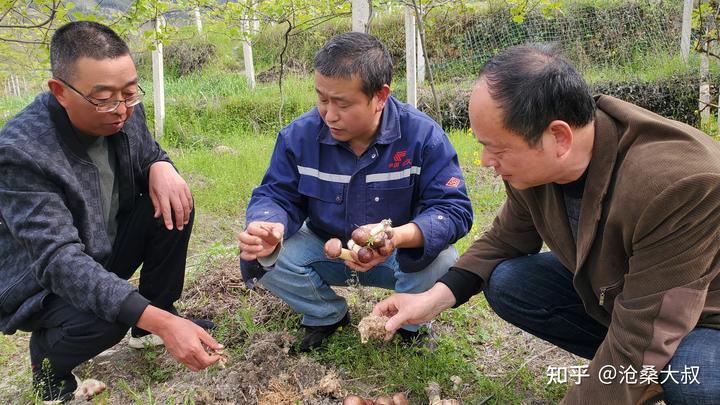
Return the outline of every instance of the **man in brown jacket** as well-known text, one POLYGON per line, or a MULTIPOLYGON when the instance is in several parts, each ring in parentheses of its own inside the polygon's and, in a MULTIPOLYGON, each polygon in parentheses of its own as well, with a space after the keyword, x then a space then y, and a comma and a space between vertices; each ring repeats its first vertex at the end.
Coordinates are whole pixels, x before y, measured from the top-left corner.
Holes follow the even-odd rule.
POLYGON ((720 266, 720 150, 715 142, 698 130, 608 96, 592 97, 586 84, 569 63, 544 44, 509 48, 486 64, 471 97, 469 109, 472 130, 483 147, 482 162, 503 178, 508 196, 492 226, 433 288, 422 294, 395 294, 377 305, 374 313, 392 316, 385 327, 392 331, 404 324, 426 322, 445 309, 458 306, 483 289, 489 305, 507 321, 566 350, 592 360, 577 385, 572 385, 562 403, 586 404, 602 398, 603 403, 630 404, 641 402, 663 387, 666 404, 720 402, 720 266), (544 242, 551 251, 540 253, 544 242))

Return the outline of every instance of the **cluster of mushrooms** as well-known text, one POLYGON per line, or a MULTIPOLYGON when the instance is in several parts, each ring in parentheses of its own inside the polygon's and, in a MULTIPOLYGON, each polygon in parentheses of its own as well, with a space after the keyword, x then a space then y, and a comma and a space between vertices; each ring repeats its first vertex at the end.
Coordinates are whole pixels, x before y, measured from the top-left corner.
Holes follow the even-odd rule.
POLYGON ((370 263, 378 254, 385 257, 390 256, 395 248, 394 244, 392 240, 393 234, 392 224, 391 220, 387 219, 374 226, 360 226, 353 231, 351 238, 347 243, 347 248, 344 248, 340 239, 336 238, 332 238, 325 243, 324 249, 327 257, 333 259, 341 259, 351 261, 355 261, 352 256, 351 251, 355 253, 360 263, 370 263))

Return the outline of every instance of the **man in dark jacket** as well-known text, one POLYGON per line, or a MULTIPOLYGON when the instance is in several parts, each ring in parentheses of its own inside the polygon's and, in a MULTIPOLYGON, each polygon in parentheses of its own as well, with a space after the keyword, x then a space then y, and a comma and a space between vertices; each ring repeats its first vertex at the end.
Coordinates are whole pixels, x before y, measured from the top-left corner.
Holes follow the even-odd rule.
POLYGON ((44 400, 68 400, 76 387, 72 368, 119 342, 132 326, 131 346, 163 343, 174 357, 195 371, 216 362, 220 357, 208 355, 202 344, 216 350, 220 347, 203 328, 211 326, 207 321, 195 323, 178 316, 173 306, 182 291, 187 247, 192 226, 193 204, 189 188, 147 130, 136 69, 126 44, 111 29, 96 23, 75 21, 58 29, 51 40, 52 79, 48 81, 50 92, 41 95, 6 124, 0 133, 0 329, 7 335, 19 330, 31 331, 30 350, 34 384, 44 400), (142 262, 139 289, 127 281, 142 262))
POLYGON ((547 45, 512 47, 489 61, 482 71, 469 105, 471 127, 483 147, 482 164, 493 169, 505 182, 508 197, 489 230, 464 253, 452 270, 424 295, 396 295, 376 305, 375 312, 393 316, 385 327, 391 330, 405 323, 424 321, 443 310, 465 302, 483 289, 488 302, 499 316, 525 330, 575 354, 592 360, 566 394, 562 404, 612 403, 635 404, 656 396, 663 389, 666 404, 717 404, 720 397, 720 151, 717 143, 697 129, 659 116, 633 105, 608 96, 592 97, 585 82, 569 63, 547 45), (551 251, 539 252, 544 242, 551 251))
MULTIPOLYGON (((456 261, 457 253, 452 244, 468 232, 472 219, 472 210, 455 151, 443 130, 428 116, 390 96, 392 61, 384 45, 370 35, 354 32, 332 37, 315 56, 315 82, 317 106, 282 129, 263 182, 254 192, 247 210, 247 228, 239 237, 245 277, 256 259, 269 270, 259 281, 302 315, 306 333, 299 346, 302 352, 317 347, 339 327, 348 323, 349 319, 346 301, 332 290, 331 285, 346 285, 355 270, 360 284, 410 292, 426 291, 456 261), (334 236, 346 242, 354 229, 360 225, 379 222, 390 218, 395 228, 392 240, 398 251, 386 257, 378 255, 370 262, 331 260, 323 253, 323 243, 334 236)), ((407 341, 417 337, 418 325, 407 325, 400 333, 407 341)))

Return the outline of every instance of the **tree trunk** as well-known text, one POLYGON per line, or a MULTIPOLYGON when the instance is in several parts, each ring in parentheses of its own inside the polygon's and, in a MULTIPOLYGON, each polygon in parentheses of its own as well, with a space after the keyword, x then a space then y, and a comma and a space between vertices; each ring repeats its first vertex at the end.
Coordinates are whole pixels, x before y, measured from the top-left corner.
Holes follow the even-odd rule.
MULTIPOLYGON (((163 136, 164 132, 165 106, 164 101, 164 87, 163 54, 163 46, 161 41, 156 41, 156 50, 152 52, 153 80, 153 95, 155 119, 155 138, 159 139, 163 136)), ((162 15, 155 20, 155 28, 157 32, 161 32, 164 23, 162 15)))
POLYGON ((417 108, 417 72, 416 59, 417 55, 416 46, 416 36, 415 11, 412 6, 405 6, 405 24, 406 72, 407 94, 407 103, 417 108))

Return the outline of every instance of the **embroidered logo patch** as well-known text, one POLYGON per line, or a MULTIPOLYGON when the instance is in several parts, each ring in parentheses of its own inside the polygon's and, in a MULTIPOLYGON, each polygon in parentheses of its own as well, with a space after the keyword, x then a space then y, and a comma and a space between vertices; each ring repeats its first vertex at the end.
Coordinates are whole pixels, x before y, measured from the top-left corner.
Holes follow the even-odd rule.
POLYGON ((396 152, 393 156, 393 160, 396 162, 401 162, 405 156, 406 156, 407 152, 406 150, 396 152))
POLYGON ((460 179, 455 177, 452 177, 447 181, 446 186, 451 187, 457 187, 459 186, 461 181, 460 179))

